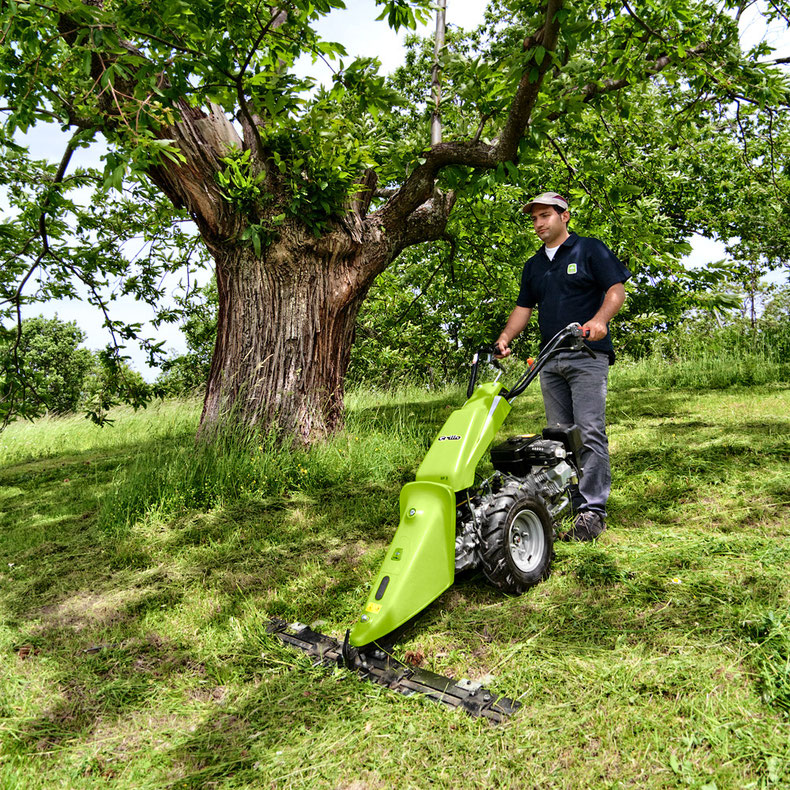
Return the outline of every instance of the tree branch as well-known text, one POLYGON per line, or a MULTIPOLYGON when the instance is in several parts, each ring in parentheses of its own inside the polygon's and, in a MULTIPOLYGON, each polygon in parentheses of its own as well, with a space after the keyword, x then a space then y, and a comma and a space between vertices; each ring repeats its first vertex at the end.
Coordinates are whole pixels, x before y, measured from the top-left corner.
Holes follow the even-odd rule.
MULTIPOLYGON (((63 182, 68 167, 75 149, 75 142, 79 133, 77 131, 68 142, 57 171, 41 203, 41 211, 38 221, 39 236, 42 242, 42 247, 41 251, 20 282, 14 295, 6 301, 14 305, 16 316, 16 330, 15 339, 10 351, 16 373, 22 381, 24 386, 28 387, 39 402, 43 404, 43 399, 38 393, 34 385, 25 374, 19 360, 19 347, 22 337, 22 294, 27 283, 47 256, 54 256, 50 246, 46 222, 52 195, 57 185, 63 182)), ((13 410, 9 410, 0 430, 6 428, 12 416, 13 410)), ((32 241, 33 236, 27 243, 20 254, 24 253, 32 241)))
POLYGON ((482 136, 486 123, 493 117, 493 113, 483 113, 481 117, 478 127, 472 139, 473 143, 478 144, 482 136))
POLYGON ((446 232, 446 225, 457 196, 455 192, 442 193, 436 189, 431 199, 421 206, 410 215, 405 225, 404 231, 400 237, 399 251, 409 246, 427 241, 433 241, 443 238, 446 232))
POLYGON ((372 196, 375 198, 390 198, 397 194, 400 188, 398 187, 379 187, 374 190, 372 196))
MULTIPOLYGON (((553 62, 551 55, 556 46, 559 30, 556 15, 562 5, 562 0, 550 0, 546 7, 544 22, 539 31, 524 42, 524 49, 528 51, 539 45, 547 51, 534 77, 534 61, 528 60, 501 133, 493 144, 482 144, 477 134, 473 141, 442 142, 423 153, 424 163, 415 168, 400 188, 376 214, 377 220, 387 228, 394 229, 407 223, 407 218, 428 200, 439 171, 446 166, 457 164, 484 169, 491 169, 503 162, 515 160, 519 142, 528 124, 546 73, 553 62)), ((577 89, 575 95, 588 102, 601 95, 618 91, 631 84, 626 77, 589 83, 577 89)), ((670 54, 665 54, 645 64, 641 79, 649 79, 665 69, 679 58, 670 54)), ((710 47, 710 42, 706 41, 686 50, 683 60, 702 56, 710 47)), ((643 29, 660 40, 662 36, 631 12, 625 0, 629 12, 643 29)), ((555 120, 565 114, 565 110, 551 113, 547 119, 555 120)), ((570 91, 565 98, 569 98, 574 94, 570 91)))
MULTIPOLYGON (((148 175, 177 208, 185 207, 201 227, 201 232, 211 238, 237 234, 237 218, 233 218, 231 209, 218 196, 213 177, 221 165, 219 161, 233 145, 241 147, 242 141, 234 126, 218 105, 210 104, 208 113, 192 105, 183 97, 172 105, 178 120, 168 126, 159 117, 150 117, 150 128, 157 137, 164 140, 172 139, 180 150, 184 161, 161 160, 149 166, 148 175)), ((104 98, 100 121, 90 123, 90 128, 106 131, 116 124, 125 123, 133 139, 137 132, 137 123, 131 124, 118 97, 139 103, 138 119, 154 93, 151 89, 145 99, 133 98, 134 90, 122 91, 117 81, 108 80, 108 87, 98 93, 100 101, 104 98)), ((58 30, 66 46, 73 46, 82 30, 91 30, 91 25, 66 14, 58 14, 58 30)), ((94 48, 91 52, 91 91, 99 85, 101 78, 117 59, 94 48)), ((128 42, 120 40, 121 47, 137 58, 145 60, 145 55, 128 42)), ((104 0, 84 0, 89 5, 102 5, 104 0)), ((161 89, 169 84, 164 75, 160 73, 161 89)), ((273 20, 279 19, 281 15, 275 13, 273 20)), ((226 75, 235 82, 236 77, 226 75)), ((126 65, 132 72, 135 67, 126 65)))
POLYGON ((243 87, 244 76, 258 48, 265 37, 273 30, 284 24, 288 18, 287 12, 274 9, 268 22, 263 26, 259 35, 249 50, 246 57, 234 79, 243 127, 245 132, 245 138, 249 135, 252 140, 253 153, 262 167, 266 168, 266 159, 265 152, 256 121, 250 109, 243 87))
POLYGON ((556 20, 557 12, 562 8, 563 0, 547 0, 543 24, 535 34, 524 41, 523 50, 528 53, 540 46, 545 50, 543 58, 539 64, 532 57, 527 60, 501 133, 495 144, 484 144, 479 141, 449 142, 436 144, 423 154, 424 162, 414 169, 398 192, 376 213, 377 221, 392 231, 403 226, 409 216, 430 199, 438 173, 444 167, 455 164, 491 169, 502 162, 514 159, 520 142, 539 94, 545 75, 553 62, 551 54, 555 49, 559 32, 559 24, 556 20))
POLYGON ((652 28, 640 17, 633 11, 627 1, 628 0, 623 0, 623 4, 627 12, 648 35, 661 41, 665 44, 667 44, 666 39, 659 33, 652 28))
POLYGON ((348 203, 348 211, 357 216, 360 220, 363 219, 374 196, 380 191, 376 189, 378 176, 374 169, 366 169, 360 178, 356 181, 354 190, 350 195, 348 203))
MULTIPOLYGON (((589 82, 575 93, 568 91, 563 98, 567 99, 573 96, 581 96, 583 102, 587 103, 597 96, 619 91, 632 83, 626 78, 621 78, 617 80, 609 79, 599 82, 589 82)), ((641 79, 645 80, 659 73, 675 61, 671 55, 665 54, 647 64, 643 72, 641 79)), ((702 55, 710 46, 710 42, 705 42, 687 50, 685 59, 702 55)), ((546 117, 550 120, 556 120, 566 114, 565 110, 552 112, 546 117)))

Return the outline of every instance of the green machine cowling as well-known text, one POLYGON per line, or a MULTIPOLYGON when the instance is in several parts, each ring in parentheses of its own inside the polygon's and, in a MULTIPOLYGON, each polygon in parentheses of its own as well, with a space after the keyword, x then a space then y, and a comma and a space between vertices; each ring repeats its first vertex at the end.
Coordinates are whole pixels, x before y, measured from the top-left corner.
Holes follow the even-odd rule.
POLYGON ((473 485, 476 468, 511 409, 507 400, 500 395, 503 385, 498 382, 489 382, 479 386, 461 408, 452 412, 444 424, 438 436, 429 449, 416 473, 415 480, 430 480, 446 484, 455 491, 461 491, 473 485))
POLYGON ((449 416, 418 469, 415 481, 404 486, 400 496, 400 522, 362 613, 350 632, 350 645, 361 648, 390 633, 420 612, 453 584, 455 569, 456 492, 469 488, 474 482, 475 469, 510 411, 510 404, 501 394, 503 387, 498 381, 479 385, 463 406, 449 416))

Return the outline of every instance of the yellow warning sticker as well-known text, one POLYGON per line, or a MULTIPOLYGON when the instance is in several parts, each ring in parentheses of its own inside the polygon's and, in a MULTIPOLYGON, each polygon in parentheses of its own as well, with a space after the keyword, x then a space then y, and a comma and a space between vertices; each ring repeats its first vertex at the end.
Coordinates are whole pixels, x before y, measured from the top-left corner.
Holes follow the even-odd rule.
POLYGON ((370 602, 367 606, 365 611, 376 614, 380 611, 382 605, 372 602, 370 602))

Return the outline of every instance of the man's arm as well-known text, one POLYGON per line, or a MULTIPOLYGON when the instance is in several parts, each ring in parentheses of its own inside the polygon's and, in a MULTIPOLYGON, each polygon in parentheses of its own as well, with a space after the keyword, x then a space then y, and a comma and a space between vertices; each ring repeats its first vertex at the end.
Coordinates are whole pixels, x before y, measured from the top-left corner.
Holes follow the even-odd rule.
POLYGON ((516 306, 510 316, 496 343, 501 352, 500 357, 505 357, 511 354, 511 350, 509 347, 510 342, 525 329, 532 315, 533 308, 528 308, 516 306))
POLYGON ((616 283, 609 288, 606 293, 600 308, 595 315, 582 326, 582 331, 589 330, 589 335, 586 339, 595 341, 605 338, 607 331, 607 324, 620 310, 625 300, 625 289, 623 283, 616 283))

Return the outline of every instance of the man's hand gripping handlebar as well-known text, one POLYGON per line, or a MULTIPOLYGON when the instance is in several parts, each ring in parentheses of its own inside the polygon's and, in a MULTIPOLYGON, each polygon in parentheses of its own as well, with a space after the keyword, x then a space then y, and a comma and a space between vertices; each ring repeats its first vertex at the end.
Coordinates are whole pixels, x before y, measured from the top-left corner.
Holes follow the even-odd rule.
MULTIPOLYGON (((554 348, 557 340, 560 336, 565 335, 556 345, 558 346, 568 338, 572 338, 572 342, 566 347, 575 350, 583 350, 594 356, 594 353, 581 341, 590 337, 591 330, 577 323, 573 323, 558 332, 549 342, 545 344, 545 349, 554 348)), ((501 359, 509 356, 512 352, 508 345, 502 345, 501 339, 495 342, 493 346, 493 351, 495 359, 501 359)))

